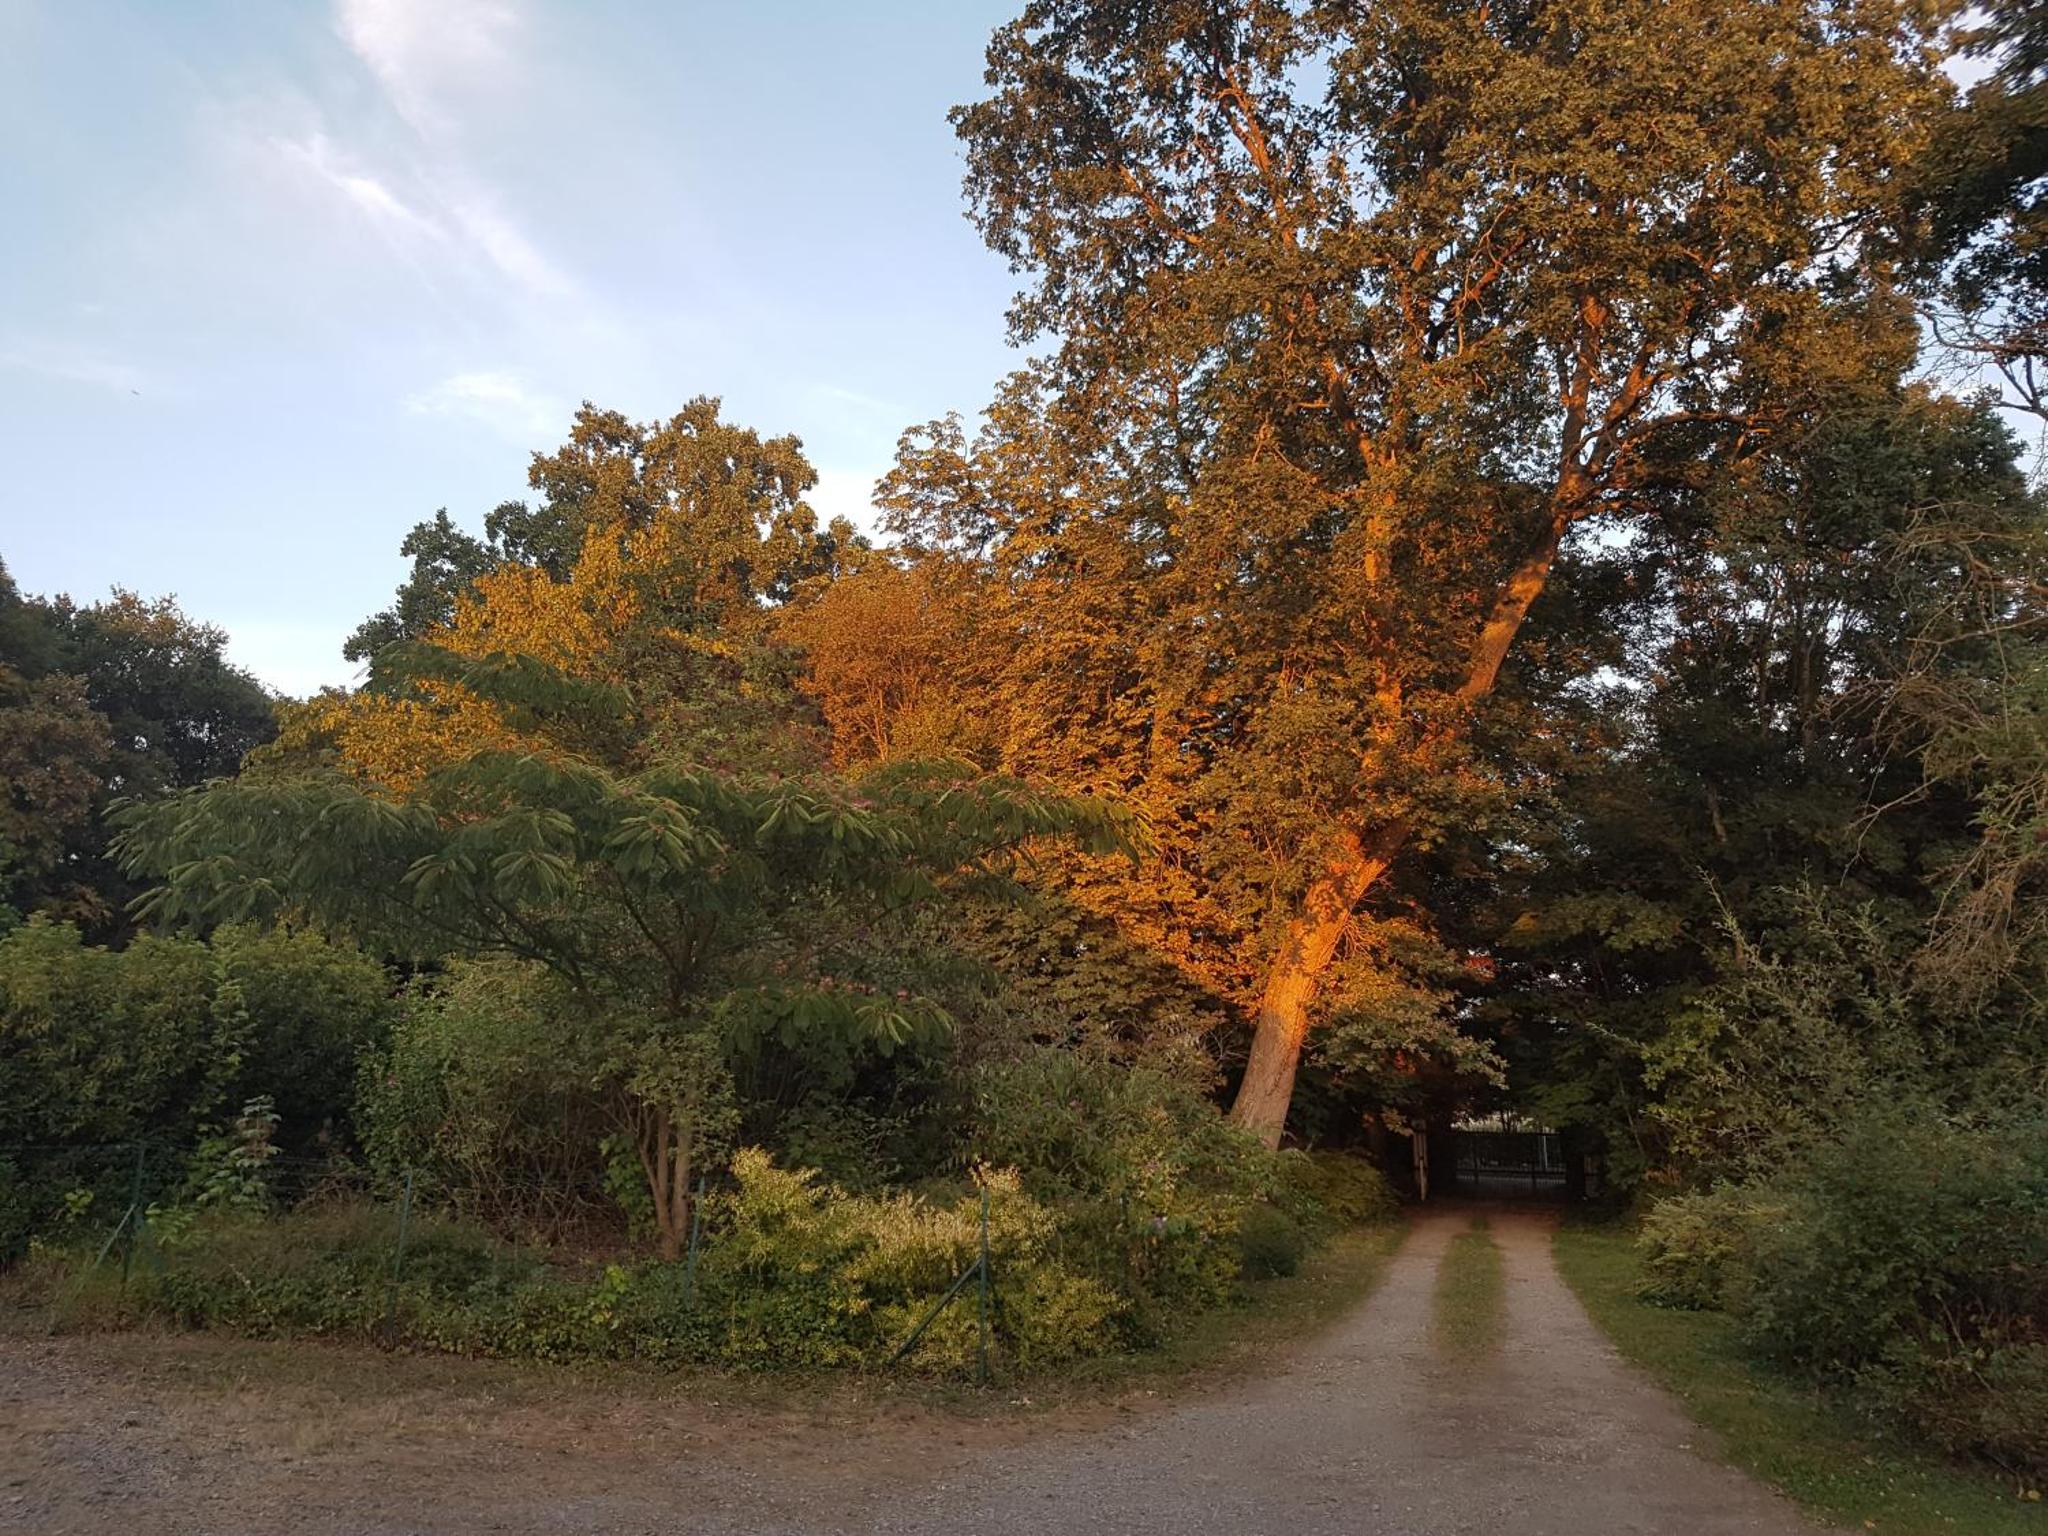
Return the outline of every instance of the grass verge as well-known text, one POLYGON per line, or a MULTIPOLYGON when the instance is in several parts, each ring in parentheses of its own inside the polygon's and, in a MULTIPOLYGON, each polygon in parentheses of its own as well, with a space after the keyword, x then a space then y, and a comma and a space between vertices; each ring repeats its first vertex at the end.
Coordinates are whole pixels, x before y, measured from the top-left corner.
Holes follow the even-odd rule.
POLYGON ((1783 1492, 1813 1515, 1890 1536, 2048 1536, 2048 1505, 2022 1502, 2015 1488, 1892 1442, 1812 1390, 1758 1371, 1741 1357, 1732 1319, 1723 1314, 1656 1307, 1635 1298, 1637 1267, 1632 1231, 1624 1225, 1567 1224, 1555 1235, 1555 1256, 1570 1287, 1620 1352, 1682 1400, 1693 1417, 1716 1434, 1725 1457, 1783 1492))
POLYGON ((1492 1356, 1499 1347, 1503 1318, 1504 1274, 1501 1253, 1482 1217, 1475 1218, 1471 1229, 1454 1237, 1436 1271, 1432 1313, 1432 1338, 1438 1352, 1456 1364, 1469 1366, 1492 1356))
POLYGON ((1408 1232, 1405 1221, 1344 1231, 1307 1258, 1296 1275, 1250 1282, 1245 1305, 1202 1313, 1158 1346, 1144 1352, 1104 1356, 1077 1363, 1057 1377, 1026 1377, 1021 1386, 1050 1398, 1096 1396, 1128 1389, 1146 1389, 1198 1374, 1257 1368, 1282 1349, 1332 1323, 1368 1296, 1408 1232))

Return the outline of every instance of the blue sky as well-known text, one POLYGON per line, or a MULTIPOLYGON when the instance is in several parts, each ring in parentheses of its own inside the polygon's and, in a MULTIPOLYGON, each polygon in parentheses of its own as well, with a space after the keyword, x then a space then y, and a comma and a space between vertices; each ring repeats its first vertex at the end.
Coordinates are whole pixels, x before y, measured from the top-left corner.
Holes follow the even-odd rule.
POLYGON ((271 685, 296 693, 352 679, 339 644, 400 579, 403 532, 442 505, 472 528, 496 501, 522 493, 528 454, 558 442, 581 398, 652 419, 699 393, 723 395, 729 419, 802 436, 822 475, 819 511, 859 516, 902 428, 954 408, 974 412, 1015 359, 1003 343, 1011 278, 962 216, 959 152, 943 114, 979 91, 982 47, 1015 0, 177 0, 0 0, 0 455, 0 553, 24 590, 98 597, 114 585, 177 596, 188 612, 227 628, 233 656, 271 685))

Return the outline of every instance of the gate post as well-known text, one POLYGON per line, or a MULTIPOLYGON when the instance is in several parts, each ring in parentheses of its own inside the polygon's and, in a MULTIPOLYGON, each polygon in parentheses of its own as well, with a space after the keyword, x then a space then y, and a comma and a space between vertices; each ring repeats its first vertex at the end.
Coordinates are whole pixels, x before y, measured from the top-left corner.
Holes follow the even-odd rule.
POLYGON ((1586 1162, 1587 1152, 1581 1135, 1576 1127, 1564 1126, 1559 1129, 1559 1146, 1564 1169, 1564 1188, 1567 1201, 1575 1204, 1584 1202, 1587 1194, 1586 1162))

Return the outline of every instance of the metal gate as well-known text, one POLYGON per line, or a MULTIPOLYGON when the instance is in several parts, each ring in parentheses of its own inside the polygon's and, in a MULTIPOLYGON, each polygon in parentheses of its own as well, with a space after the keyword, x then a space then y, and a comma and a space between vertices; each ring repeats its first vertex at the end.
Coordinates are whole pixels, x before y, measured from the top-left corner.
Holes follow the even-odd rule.
POLYGON ((1556 1196, 1565 1193, 1566 1167, 1559 1134, 1545 1130, 1486 1130, 1461 1128, 1454 1131, 1454 1181, 1460 1193, 1484 1196, 1556 1196))

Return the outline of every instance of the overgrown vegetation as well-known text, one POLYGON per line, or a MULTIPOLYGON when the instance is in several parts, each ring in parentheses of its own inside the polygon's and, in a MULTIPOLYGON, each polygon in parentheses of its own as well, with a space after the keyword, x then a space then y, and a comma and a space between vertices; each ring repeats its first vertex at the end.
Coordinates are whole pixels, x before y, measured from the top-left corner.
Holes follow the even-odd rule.
POLYGON ((1897 1106, 1884 1106, 1816 1146, 1771 1181, 1673 1197, 1652 1209, 1639 1236, 1644 1271, 1637 1294, 1662 1305, 1727 1312, 1750 1354, 1792 1376, 1853 1389, 1856 1400, 1931 1444, 1984 1458, 2031 1486, 2048 1479, 2048 1120, 1983 1127, 1947 1125, 1897 1106))
MULTIPOLYGON (((15 1302, 49 1307, 59 1327, 102 1325, 145 1316, 263 1336, 306 1333, 512 1358, 796 1368, 888 1365, 987 1244, 991 1338, 1002 1368, 1035 1373, 1169 1343, 1199 1317, 1243 1300, 1247 1283, 1294 1275, 1314 1241, 1389 1215, 1392 1196, 1368 1165, 1265 1151, 1192 1095, 1178 1096, 1181 1114, 1212 1123, 1206 1149, 1155 1112, 1177 1096, 1161 1084, 1140 1104, 1071 1101, 1060 1146, 1100 1133, 1127 1154, 1097 1170, 1027 1154, 1005 1169, 975 1162, 956 1175, 858 1193, 748 1147, 717 1159, 729 1172, 693 1201, 688 1251, 652 1257, 619 1239, 652 1222, 644 1186, 608 1152, 603 1111, 586 1086, 523 1061, 509 1073, 501 1056, 444 1078, 463 1102, 436 1101, 423 1117, 448 1137, 436 1161, 410 1162, 404 1117, 421 1115, 374 1052, 365 1064, 367 1163, 277 1156, 278 1117, 265 1097, 201 1138, 124 1241, 118 1267, 64 1241, 67 1226, 101 1235, 85 1217, 98 1192, 66 1187, 38 1223, 45 1236, 10 1288, 15 1302), (1327 1209, 1309 1190, 1334 1191, 1327 1209)), ((914 1369, 964 1370, 979 1354, 979 1302, 971 1291, 966 1304, 938 1316, 918 1340, 914 1369)))
MULTIPOLYGON (((370 689, 289 708, 281 739, 237 777, 127 801, 114 815, 119 859, 150 891, 136 909, 160 930, 108 949, 41 915, 0 943, 11 1246, 38 1243, 36 1267, 68 1316, 91 1316, 110 1230, 122 1256, 121 1307, 195 1326, 372 1337, 482 1354, 818 1367, 887 1363, 988 1244, 988 1325, 1001 1360, 1024 1371, 1155 1345, 1253 1280, 1285 1275, 1340 1224, 1391 1214, 1378 1173, 1274 1153, 1221 1118, 1199 1056, 1103 1033, 1030 990, 967 942, 1026 894, 1018 879, 1038 851, 1062 845, 1094 859, 1144 857, 1144 828, 1119 805, 945 759, 840 768, 827 759, 760 599, 829 553, 838 535, 801 536, 800 457, 718 423, 707 407, 618 444, 595 412, 580 428, 647 483, 529 518, 527 532, 564 525, 561 577, 504 563, 459 598, 431 640, 387 645, 370 689), (755 497, 787 505, 784 578, 706 560, 705 539, 754 539, 755 497), (696 528, 644 511, 665 476, 683 476, 696 528), (530 649, 500 648, 523 623, 530 649)), ((954 1369, 980 1335, 981 1287, 921 1335, 915 1364, 954 1369)))

